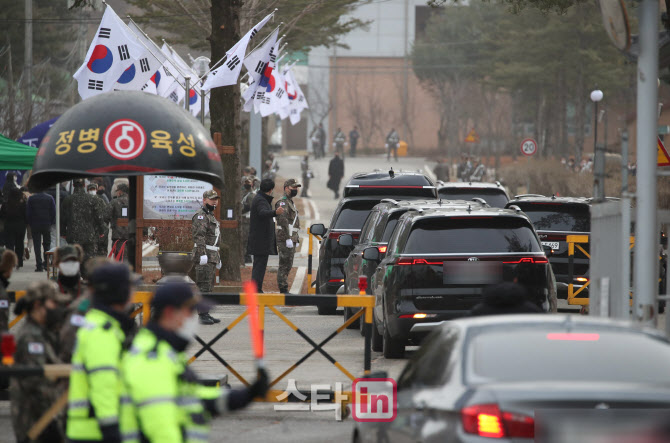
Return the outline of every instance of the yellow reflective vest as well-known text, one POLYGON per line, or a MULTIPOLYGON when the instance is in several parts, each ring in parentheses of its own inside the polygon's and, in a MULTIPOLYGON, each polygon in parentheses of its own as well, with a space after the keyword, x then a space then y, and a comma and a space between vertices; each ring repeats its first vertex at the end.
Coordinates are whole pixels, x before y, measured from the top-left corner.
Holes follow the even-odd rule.
POLYGON ((70 441, 102 441, 101 426, 119 424, 120 403, 124 399, 122 382, 120 376, 120 365, 122 346, 125 336, 118 320, 108 313, 94 307, 86 314, 84 324, 77 330, 77 338, 72 359, 72 371, 70 375, 66 434, 70 441))
POLYGON ((177 350, 168 342, 170 333, 152 323, 139 332, 133 341, 129 351, 123 356, 122 367, 123 381, 131 401, 123 406, 121 418, 121 432, 124 443, 131 443, 145 441, 160 443, 207 442, 209 435, 209 423, 212 413, 224 413, 227 397, 227 392, 218 387, 201 385, 197 380, 194 373, 188 369, 186 354, 177 350))

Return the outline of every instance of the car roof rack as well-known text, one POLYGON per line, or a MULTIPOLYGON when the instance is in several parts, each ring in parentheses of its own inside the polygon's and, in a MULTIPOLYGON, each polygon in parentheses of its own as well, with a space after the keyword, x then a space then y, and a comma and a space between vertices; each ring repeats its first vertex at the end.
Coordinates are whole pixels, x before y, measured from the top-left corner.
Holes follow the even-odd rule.
POLYGON ((546 198, 546 196, 538 194, 522 194, 518 195, 515 195, 514 197, 515 199, 519 198, 530 197, 537 197, 546 198))
POLYGON ((522 212, 521 208, 516 205, 510 205, 508 208, 508 209, 513 210, 518 213, 522 212))
POLYGON ((501 187, 503 186, 501 185, 500 181, 495 181, 494 184, 495 182, 496 186, 501 187))
POLYGON ((480 203, 484 206, 486 207, 490 207, 490 205, 482 198, 479 197, 475 197, 471 199, 471 201, 480 203))
POLYGON ((390 203, 396 205, 398 205, 398 201, 394 199, 390 198, 385 198, 381 200, 380 203, 390 203))

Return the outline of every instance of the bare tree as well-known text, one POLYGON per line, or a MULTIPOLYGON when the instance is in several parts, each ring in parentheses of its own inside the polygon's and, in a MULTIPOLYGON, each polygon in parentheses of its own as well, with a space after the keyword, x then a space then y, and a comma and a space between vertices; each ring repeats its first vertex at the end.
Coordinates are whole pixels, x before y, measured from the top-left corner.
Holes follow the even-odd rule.
POLYGON ((361 144, 363 148, 370 148, 375 134, 379 134, 382 139, 385 137, 385 133, 388 117, 388 112, 383 104, 380 90, 377 86, 374 81, 363 82, 363 78, 356 73, 347 77, 345 81, 346 99, 346 108, 351 117, 358 126, 361 139, 361 144))

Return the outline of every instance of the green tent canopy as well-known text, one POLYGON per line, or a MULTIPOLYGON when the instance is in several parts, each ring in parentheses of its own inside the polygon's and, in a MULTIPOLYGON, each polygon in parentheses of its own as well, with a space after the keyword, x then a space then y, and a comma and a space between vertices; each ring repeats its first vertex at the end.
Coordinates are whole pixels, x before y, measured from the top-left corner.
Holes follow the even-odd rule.
POLYGON ((38 149, 12 140, 0 134, 0 170, 31 170, 37 153, 38 149))

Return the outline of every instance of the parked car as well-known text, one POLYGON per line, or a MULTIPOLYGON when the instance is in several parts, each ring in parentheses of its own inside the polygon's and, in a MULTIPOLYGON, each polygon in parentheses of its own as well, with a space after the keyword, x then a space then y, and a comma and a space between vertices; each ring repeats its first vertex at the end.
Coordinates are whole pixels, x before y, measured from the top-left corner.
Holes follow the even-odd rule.
MULTIPOLYGON (((525 213, 532 222, 542 243, 552 249, 549 259, 555 275, 557 283, 558 298, 567 299, 569 283, 573 283, 573 287, 576 292, 589 281, 589 267, 590 259, 579 248, 575 248, 573 275, 570 280, 569 269, 568 244, 565 238, 569 235, 589 235, 591 230, 590 219, 591 200, 587 198, 546 196, 532 194, 517 196, 507 204, 507 208, 516 207, 525 213)), ((579 244, 587 254, 590 250, 589 244, 579 244)), ((588 298, 588 287, 577 296, 588 298)))
MULTIPOLYGON (((343 265, 351 250, 358 241, 361 229, 369 213, 375 205, 385 198, 393 198, 397 200, 437 199, 436 189, 433 183, 424 175, 416 172, 390 171, 386 173, 378 172, 354 174, 345 187, 344 197, 339 203, 333 215, 328 229, 322 224, 315 224, 310 227, 310 233, 323 237, 319 253, 319 263, 316 280, 316 293, 335 294, 344 283, 344 276, 343 265), (354 239, 353 245, 345 246, 339 244, 339 237, 343 234, 350 234, 354 239)), ((335 313, 335 309, 328 307, 319 307, 319 313, 323 315, 335 313)))
MULTIPOLYGON (((363 258, 363 251, 368 247, 377 247, 380 253, 380 258, 384 257, 387 250, 388 242, 400 217, 409 211, 419 211, 459 206, 464 210, 469 206, 479 206, 479 202, 452 201, 438 200, 398 201, 391 199, 384 199, 381 203, 377 204, 369 214, 362 228, 358 243, 350 253, 344 264, 344 292, 350 294, 359 293, 359 277, 365 277, 369 283, 378 265, 378 261, 370 261, 363 258)), ((349 234, 344 234, 339 237, 339 245, 344 246, 353 246, 354 238, 349 234)), ((344 308, 344 321, 348 320, 355 312, 355 308, 344 308)), ((360 322, 357 321, 351 324, 350 329, 358 327, 360 322)), ((371 294, 369 284, 365 293, 371 294)))
MULTIPOLYGON (((561 409, 558 418, 571 412, 578 413, 576 418, 593 417, 588 411, 599 412, 613 438, 622 430, 612 414, 623 408, 630 418, 631 410, 638 410, 642 420, 656 409, 667 411, 670 407, 670 381, 665 370, 670 364, 670 341, 657 330, 640 328, 632 323, 591 317, 533 314, 466 318, 439 324, 415 325, 415 329, 430 333, 418 351, 411 357, 397 381, 397 417, 391 422, 356 422, 352 438, 355 443, 420 441, 443 442, 484 442, 495 438, 499 441, 532 442, 535 436, 535 421, 542 410, 561 409)), ((587 428, 577 428, 578 438, 564 441, 586 441, 587 428)), ((619 440, 598 435, 601 441, 660 441, 656 440, 619 440)))
POLYGON ((520 268, 524 268, 524 275, 533 277, 528 281, 520 282, 526 287, 531 301, 547 312, 555 306, 556 291, 554 277, 544 251, 529 219, 522 212, 478 206, 468 206, 406 213, 399 220, 389 242, 386 254, 383 259, 377 247, 368 247, 363 252, 363 258, 379 263, 371 282, 375 303, 373 319, 372 346, 374 351, 383 351, 385 358, 399 358, 403 356, 406 344, 418 344, 420 337, 411 333, 412 326, 418 322, 445 320, 466 316, 475 305, 482 301, 482 291, 486 286, 504 281, 514 281, 520 268))
POLYGON ((470 200, 474 198, 481 198, 487 202, 491 207, 504 208, 509 201, 509 197, 504 187, 498 182, 493 183, 481 182, 438 182, 438 192, 439 198, 446 200, 470 200))

